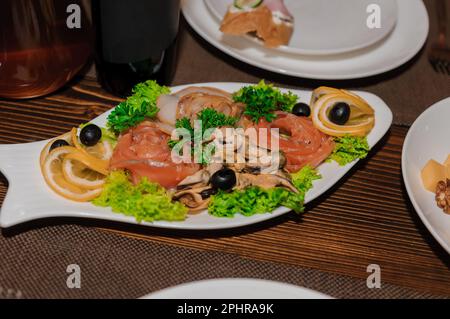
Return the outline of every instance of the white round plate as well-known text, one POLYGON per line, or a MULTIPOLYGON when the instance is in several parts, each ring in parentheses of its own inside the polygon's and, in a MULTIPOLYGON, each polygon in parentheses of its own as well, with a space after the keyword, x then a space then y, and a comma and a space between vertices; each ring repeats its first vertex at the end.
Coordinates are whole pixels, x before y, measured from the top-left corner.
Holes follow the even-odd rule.
POLYGON ((394 69, 407 62, 419 52, 426 40, 429 28, 429 21, 427 12, 422 0, 391 0, 397 2, 398 10, 398 19, 394 30, 384 39, 369 47, 349 53, 329 56, 299 56, 264 48, 260 45, 239 37, 227 36, 220 33, 218 21, 212 16, 203 0, 182 0, 182 8, 185 18, 195 31, 208 42, 232 57, 249 64, 263 69, 282 74, 314 79, 350 79, 370 76, 378 74, 394 69))
MULTIPOLYGON (((78 203, 62 198, 49 189, 42 176, 39 165, 39 154, 48 141, 42 141, 26 144, 0 145, 0 170, 9 181, 9 187, 4 201, 0 210, 0 227, 8 227, 31 220, 49 217, 75 217, 99 219, 138 224, 134 217, 115 213, 106 208, 97 207, 89 203, 78 203)), ((151 223, 142 221, 141 225, 164 228, 187 229, 221 229, 238 227, 256 223, 273 218, 289 212, 288 208, 280 207, 271 213, 259 214, 248 217, 239 214, 232 218, 221 218, 210 215, 205 211, 198 214, 191 215, 184 221, 178 222, 158 221, 151 223)), ((386 104, 378 97, 370 93, 355 91, 372 106, 375 112, 376 125, 368 136, 368 143, 371 148, 383 137, 390 127, 392 122, 392 113, 386 104)), ((310 202, 325 192, 344 176, 356 163, 356 161, 342 167, 335 163, 323 163, 318 169, 323 178, 315 181, 313 188, 306 194, 305 203, 310 202)), ((251 84, 237 83, 205 83, 193 85, 214 87, 231 92, 239 90, 242 86, 251 84)), ((301 101, 310 101, 312 91, 296 90, 291 90, 294 94, 298 95, 301 101)), ((105 128, 107 116, 112 111, 108 111, 90 122, 105 128)), ((173 93, 191 85, 185 85, 172 88, 173 93)))
POLYGON ((228 279, 217 279, 200 281, 188 283, 165 289, 145 296, 141 299, 330 299, 331 297, 312 290, 293 285, 279 282, 257 279, 250 279, 230 278, 228 279))
MULTIPOLYGON (((285 0, 286 6, 295 18, 294 27, 294 32, 290 41, 289 45, 276 48, 282 52, 304 55, 328 55, 349 52, 370 46, 386 37, 393 29, 397 20, 397 2, 392 0, 285 0), (369 28, 366 23, 370 14, 366 10, 372 5, 377 5, 380 11, 380 28, 369 28)), ((207 6, 218 21, 222 20, 233 0, 204 0, 207 6)), ((257 38, 249 36, 246 37, 263 45, 257 38)))
POLYGON ((409 130, 404 143, 402 155, 402 169, 403 177, 408 194, 416 211, 430 232, 448 253, 450 253, 450 215, 444 213, 437 205, 435 201, 434 194, 424 189, 421 179, 421 170, 431 158, 441 163, 445 161, 450 152, 450 127, 449 123, 450 115, 450 97, 437 103, 429 108, 421 115, 416 120, 409 130))

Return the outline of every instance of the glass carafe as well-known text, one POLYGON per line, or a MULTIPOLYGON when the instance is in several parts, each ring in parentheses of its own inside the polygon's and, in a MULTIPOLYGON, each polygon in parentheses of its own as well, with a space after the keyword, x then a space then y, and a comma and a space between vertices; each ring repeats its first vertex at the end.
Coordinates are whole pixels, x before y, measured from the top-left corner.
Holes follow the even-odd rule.
POLYGON ((92 40, 90 9, 90 0, 2 0, 0 11, 0 97, 14 99, 35 97, 51 93, 66 84, 85 64, 91 54, 92 40))

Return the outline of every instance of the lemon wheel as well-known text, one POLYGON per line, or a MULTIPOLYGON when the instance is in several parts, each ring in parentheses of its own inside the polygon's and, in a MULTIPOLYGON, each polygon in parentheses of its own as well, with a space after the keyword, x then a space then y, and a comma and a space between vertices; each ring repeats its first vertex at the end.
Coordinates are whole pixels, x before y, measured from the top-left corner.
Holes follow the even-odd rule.
POLYGON ((55 138, 49 141, 42 150, 40 154, 40 165, 42 166, 49 152, 51 146, 55 141, 60 139, 64 140, 70 144, 71 142, 71 132, 68 132, 55 138))
POLYGON ((102 174, 95 171, 91 169, 79 161, 67 158, 64 158, 62 162, 62 172, 66 180, 74 185, 87 189, 95 189, 100 188, 104 185, 106 177, 102 174))
POLYGON ((62 167, 65 157, 78 151, 76 148, 69 146, 63 146, 55 149, 48 153, 41 167, 42 173, 46 182, 50 188, 58 194, 66 198, 71 200, 83 202, 91 200, 99 196, 102 190, 101 188, 92 189, 88 189, 75 185, 71 182, 67 181, 63 173, 62 167))
POLYGON ((362 98, 344 90, 340 90, 339 93, 334 93, 322 95, 313 105, 312 118, 315 127, 326 134, 339 137, 347 135, 360 136, 366 136, 371 131, 375 124, 374 110, 362 98), (351 111, 349 119, 346 125, 338 125, 329 120, 329 113, 333 106, 341 102, 348 104, 351 111))
POLYGON ((341 90, 334 88, 322 86, 320 87, 319 87, 313 91, 310 103, 310 108, 311 106, 312 108, 319 98, 325 95, 332 94, 341 94, 342 92, 341 90))

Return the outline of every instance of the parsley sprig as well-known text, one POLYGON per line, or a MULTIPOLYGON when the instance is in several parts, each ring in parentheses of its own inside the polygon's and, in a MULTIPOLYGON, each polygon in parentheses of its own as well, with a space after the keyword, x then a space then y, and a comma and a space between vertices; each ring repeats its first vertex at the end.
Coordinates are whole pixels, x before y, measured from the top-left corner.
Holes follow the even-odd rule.
MULTIPOLYGON (((209 129, 228 126, 234 127, 239 119, 235 117, 231 117, 219 112, 212 108, 207 108, 199 112, 197 116, 197 120, 201 121, 201 134, 196 134, 194 129, 189 118, 185 117, 181 118, 176 121, 176 128, 184 128, 190 133, 192 145, 192 153, 195 154, 195 145, 201 144, 205 140, 209 138, 207 135, 209 129)), ((202 164, 206 164, 210 161, 205 151, 204 154, 198 154, 201 158, 202 164)), ((180 142, 177 140, 169 140, 168 145, 172 148, 180 142)))
POLYGON ((244 114, 248 116, 256 123, 262 118, 264 118, 269 122, 276 118, 274 112, 280 110, 290 112, 295 104, 297 103, 298 97, 291 92, 283 93, 277 88, 276 88, 271 84, 266 84, 263 79, 256 85, 243 87, 233 95, 234 101, 243 103, 246 105, 244 114))
POLYGON ((199 113, 197 117, 198 120, 202 121, 202 131, 204 132, 210 128, 214 128, 228 126, 234 127, 239 119, 235 117, 231 117, 219 112, 212 108, 206 108, 199 113))
POLYGON ((170 93, 170 89, 167 87, 158 85, 155 81, 149 80, 145 82, 137 84, 132 91, 133 94, 125 101, 120 103, 111 113, 108 117, 107 122, 107 127, 115 133, 118 134, 131 127, 135 126, 147 118, 154 118, 159 111, 158 107, 156 105, 157 98, 161 95, 170 93))

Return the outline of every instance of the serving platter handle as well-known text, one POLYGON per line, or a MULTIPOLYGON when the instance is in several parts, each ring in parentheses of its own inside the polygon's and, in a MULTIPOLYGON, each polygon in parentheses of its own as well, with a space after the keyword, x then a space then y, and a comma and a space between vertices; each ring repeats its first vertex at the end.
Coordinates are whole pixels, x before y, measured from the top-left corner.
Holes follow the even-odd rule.
POLYGON ((0 173, 8 180, 8 189, 4 200, 0 207, 0 227, 7 227, 32 219, 40 218, 39 211, 31 216, 25 208, 26 204, 32 201, 39 203, 40 197, 39 193, 45 186, 41 172, 39 162, 39 157, 40 151, 47 141, 20 144, 0 144, 0 173), (23 196, 30 193, 37 194, 34 196, 23 196))

